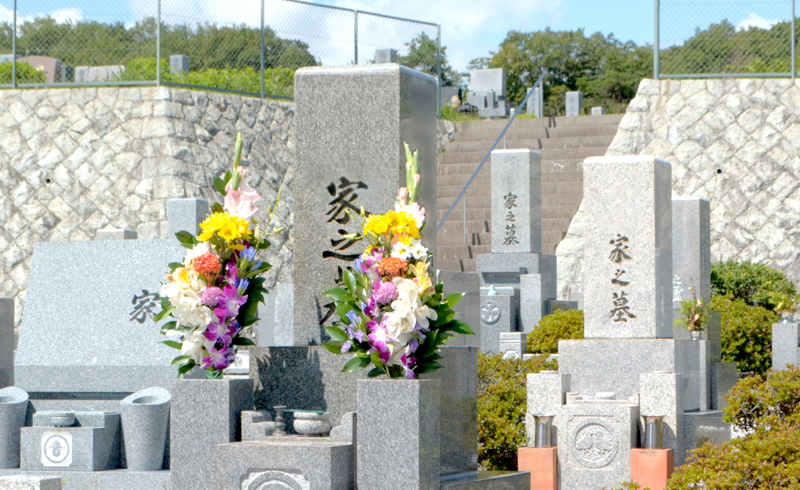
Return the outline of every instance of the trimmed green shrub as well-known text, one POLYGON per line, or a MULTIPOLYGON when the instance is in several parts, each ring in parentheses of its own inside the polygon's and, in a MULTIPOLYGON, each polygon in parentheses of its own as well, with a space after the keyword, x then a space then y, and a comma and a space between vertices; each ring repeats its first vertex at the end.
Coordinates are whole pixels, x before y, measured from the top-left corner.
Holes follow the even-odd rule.
POLYGON ((712 296, 725 296, 730 295, 735 299, 740 299, 751 305, 760 306, 773 311, 783 298, 796 296, 796 288, 786 277, 783 271, 774 269, 765 264, 748 262, 739 262, 732 260, 711 264, 711 274, 712 296))
MULTIPOLYGON (((17 83, 46 83, 46 78, 44 73, 38 70, 28 63, 17 61, 17 83)), ((5 63, 0 63, 0 84, 12 84, 13 74, 13 62, 7 62, 5 63)))
POLYGON ((555 312, 542 318, 537 326, 533 331, 529 333, 527 340, 527 352, 534 353, 554 354, 558 352, 558 340, 563 339, 584 339, 584 318, 582 310, 556 310, 555 312))
POLYGON ((485 355, 479 352, 478 359, 478 453, 480 468, 486 470, 500 470, 515 471, 517 467, 517 450, 525 441, 525 416, 527 405, 526 374, 549 369, 557 369, 556 363, 546 361, 546 356, 536 356, 526 361, 519 359, 503 359, 501 354, 485 355))
POLYGON ((797 447, 800 436, 800 369, 794 368, 786 371, 770 371, 765 379, 759 376, 742 379, 727 396, 729 404, 724 410, 726 422, 735 424, 739 429, 752 431, 748 436, 735 439, 718 447, 708 444, 692 452, 690 463, 678 469, 669 481, 668 490, 683 490, 690 484, 703 480, 709 489, 800 489, 800 452, 797 447))
POLYGON ((455 108, 446 104, 442 106, 442 119, 456 122, 461 121, 477 121, 482 119, 475 115, 471 115, 464 113, 460 112, 455 108))
MULTIPOLYGON (((261 91, 260 71, 248 66, 244 68, 206 69, 177 74, 170 73, 167 59, 161 59, 161 81, 206 87, 256 93, 261 91)), ((294 70, 282 67, 265 69, 265 94, 269 95, 289 97, 293 97, 294 70)), ((127 62, 125 71, 118 76, 116 80, 121 81, 151 81, 156 79, 156 58, 138 58, 127 62)))
POLYGON ((717 310, 721 312, 721 340, 722 360, 726 362, 736 362, 738 371, 752 371, 758 374, 764 374, 771 366, 771 336, 772 324, 779 320, 779 315, 763 307, 749 305, 742 299, 735 299, 730 296, 720 297, 712 297, 710 304, 712 310, 717 310))

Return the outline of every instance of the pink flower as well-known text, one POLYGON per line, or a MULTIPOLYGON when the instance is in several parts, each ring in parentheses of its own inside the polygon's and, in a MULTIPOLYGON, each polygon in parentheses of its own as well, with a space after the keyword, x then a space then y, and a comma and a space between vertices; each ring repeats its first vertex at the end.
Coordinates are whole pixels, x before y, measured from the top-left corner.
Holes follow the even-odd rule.
POLYGON ((238 169, 239 173, 242 178, 237 190, 233 190, 231 181, 226 186, 226 195, 224 199, 224 210, 231 214, 248 220, 260 209, 253 204, 260 199, 260 195, 252 189, 244 178, 245 170, 241 165, 238 169))
POLYGON ((399 201, 401 205, 406 205, 409 194, 409 190, 405 187, 401 187, 398 191, 398 195, 399 201))

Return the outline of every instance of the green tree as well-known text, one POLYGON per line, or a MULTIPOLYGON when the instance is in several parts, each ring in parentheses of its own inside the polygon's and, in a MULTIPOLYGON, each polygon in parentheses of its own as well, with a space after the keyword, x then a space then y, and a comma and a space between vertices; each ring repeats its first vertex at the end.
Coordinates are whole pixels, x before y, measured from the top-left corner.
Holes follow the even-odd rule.
MULTIPOLYGON (((409 42, 404 44, 409 48, 408 54, 403 56, 398 56, 398 63, 430 75, 437 78, 438 56, 438 49, 436 39, 430 37, 423 32, 409 42)), ((441 75, 440 82, 442 86, 458 86, 462 76, 448 64, 446 53, 446 46, 441 46, 441 75)))

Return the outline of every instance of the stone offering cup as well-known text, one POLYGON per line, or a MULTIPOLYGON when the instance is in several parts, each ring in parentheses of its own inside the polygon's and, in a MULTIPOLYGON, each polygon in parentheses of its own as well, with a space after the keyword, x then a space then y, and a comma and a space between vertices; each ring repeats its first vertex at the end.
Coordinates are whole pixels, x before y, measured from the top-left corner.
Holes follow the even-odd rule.
POLYGON ((295 432, 302 435, 309 436, 321 436, 329 433, 331 429, 331 425, 328 419, 328 413, 323 413, 299 411, 295 411, 293 425, 295 432))
POLYGON ((28 405, 28 395, 25 391, 15 387, 0 389, 0 469, 20 468, 20 443, 21 429, 25 423, 28 405))
POLYGON ((121 405, 121 418, 125 448, 127 466, 130 471, 158 471, 162 469, 166 442, 171 395, 167 390, 160 388, 149 388, 133 394, 122 400, 121 405))

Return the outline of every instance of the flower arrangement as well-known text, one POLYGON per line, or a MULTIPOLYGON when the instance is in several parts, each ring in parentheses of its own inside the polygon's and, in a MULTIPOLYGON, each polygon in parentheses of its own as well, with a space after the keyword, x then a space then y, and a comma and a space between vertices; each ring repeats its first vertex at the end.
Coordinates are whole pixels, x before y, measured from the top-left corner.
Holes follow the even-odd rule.
POLYGON ((458 293, 443 297, 443 284, 433 285, 431 266, 432 255, 420 241, 425 224, 425 209, 417 203, 420 179, 418 171, 418 152, 412 153, 406 143, 406 187, 400 188, 394 209, 382 215, 366 215, 362 207, 358 220, 362 228, 362 235, 353 234, 346 237, 355 240, 367 239, 369 244, 353 265, 342 272, 344 287, 330 289, 323 294, 334 302, 339 319, 333 326, 325 327, 332 340, 323 345, 335 354, 355 354, 344 366, 344 372, 357 372, 372 364, 369 377, 385 374, 391 378, 405 377, 411 380, 420 374, 439 369, 439 347, 456 333, 474 334, 467 324, 454 319, 456 312, 452 310, 464 294, 458 293))
POLYGON ((158 322, 168 317, 173 318, 161 326, 161 333, 170 338, 162 342, 182 352, 172 363, 179 365, 179 374, 185 374, 197 365, 206 372, 206 378, 220 378, 223 370, 233 362, 238 346, 255 344, 243 334, 243 330, 257 321, 258 302, 263 302, 266 293, 263 276, 272 266, 256 257, 258 252, 271 246, 266 236, 278 233, 283 229, 267 230, 280 198, 280 191, 275 205, 267 208, 268 219, 263 228, 254 217, 259 208, 254 205, 261 197, 251 188, 245 179, 245 168, 241 166, 242 136, 237 134, 235 156, 231 169, 221 178, 214 178, 214 186, 224 199, 224 205, 214 204, 211 215, 200 224, 201 232, 196 236, 186 231, 177 232, 176 237, 183 246, 189 249, 183 261, 169 264, 170 272, 160 290, 162 310, 153 319, 158 322))
POLYGON ((702 298, 698 298, 694 288, 690 286, 689 288, 692 294, 692 300, 681 300, 681 316, 674 321, 674 325, 684 328, 690 332, 700 332, 705 330, 710 314, 710 309, 708 304, 704 303, 702 298))

